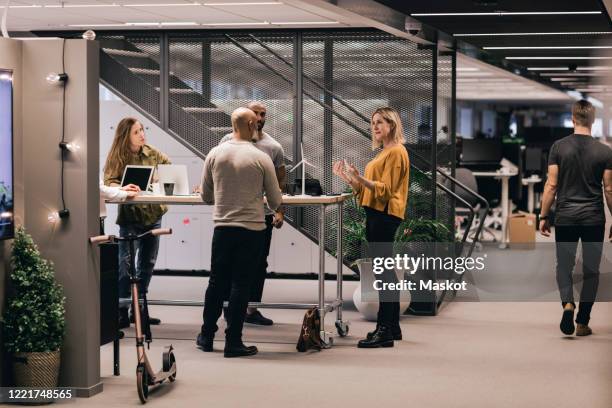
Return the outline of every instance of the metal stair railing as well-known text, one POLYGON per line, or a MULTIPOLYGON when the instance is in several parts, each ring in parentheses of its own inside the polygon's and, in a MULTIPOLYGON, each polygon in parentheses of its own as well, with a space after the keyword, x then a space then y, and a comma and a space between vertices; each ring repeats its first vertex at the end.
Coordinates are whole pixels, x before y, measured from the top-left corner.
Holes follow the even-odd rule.
MULTIPOLYGON (((469 235, 469 231, 476 215, 476 206, 471 204, 460 196, 453 190, 456 185, 482 204, 480 207, 480 221, 475 236, 471 243, 466 256, 471 256, 479 238, 485 218, 488 212, 489 206, 488 201, 455 178, 448 174, 438 167, 435 170, 436 175, 440 175, 451 183, 452 189, 450 189, 428 174, 428 171, 423 169, 416 165, 411 160, 410 165, 422 173, 428 179, 435 182, 436 186, 449 195, 466 206, 469 210, 470 214, 465 232, 462 237, 460 249, 461 254, 469 235)), ((365 122, 370 126, 370 119, 363 115, 334 93, 318 82, 302 72, 302 77, 330 96, 365 122)), ((321 101, 304 90, 303 93, 325 109, 329 109, 332 114, 363 136, 369 139, 370 135, 340 113, 336 111, 333 107, 321 101)), ((293 84, 292 80, 261 59, 238 41, 226 33, 225 37, 244 52, 263 65, 273 73, 289 83, 293 84)), ((252 34, 247 35, 255 42, 289 67, 294 68, 293 64, 281 56, 252 34)), ((414 156, 431 167, 430 162, 419 154, 405 145, 411 156, 414 156)))

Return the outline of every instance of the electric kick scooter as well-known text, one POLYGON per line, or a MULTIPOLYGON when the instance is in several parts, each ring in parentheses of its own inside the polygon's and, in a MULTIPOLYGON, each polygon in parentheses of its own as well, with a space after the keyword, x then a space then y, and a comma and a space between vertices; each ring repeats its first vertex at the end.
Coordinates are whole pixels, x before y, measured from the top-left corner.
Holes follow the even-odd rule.
POLYGON ((152 338, 150 327, 146 294, 143 295, 142 308, 140 308, 139 285, 140 279, 136 276, 135 261, 135 242, 148 236, 155 236, 171 234, 172 229, 154 229, 139 235, 129 235, 125 237, 119 237, 112 235, 103 235, 90 238, 91 244, 112 243, 123 241, 128 242, 130 261, 128 273, 130 278, 132 303, 132 309, 134 314, 134 318, 136 335, 136 344, 138 363, 136 371, 137 379, 137 389, 140 400, 143 404, 147 402, 150 386, 154 386, 162 383, 167 380, 170 382, 174 382, 176 378, 176 362, 172 345, 167 346, 162 356, 162 370, 156 373, 153 369, 148 359, 145 351, 144 342, 146 342, 149 349, 152 338))

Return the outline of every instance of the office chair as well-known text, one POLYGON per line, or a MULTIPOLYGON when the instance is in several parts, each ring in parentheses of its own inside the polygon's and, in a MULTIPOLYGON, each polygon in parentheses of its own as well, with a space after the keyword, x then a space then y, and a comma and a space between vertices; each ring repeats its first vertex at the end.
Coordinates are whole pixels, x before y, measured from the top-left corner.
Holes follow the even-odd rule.
MULTIPOLYGON (((478 186, 476 178, 470 169, 460 167, 455 169, 455 178, 464 185, 478 194, 478 186)), ((477 214, 480 208, 480 204, 476 198, 468 193, 462 188, 456 188, 455 191, 460 197, 474 207, 477 214)), ((460 226, 465 217, 469 216, 470 212, 469 208, 463 207, 456 207, 455 211, 456 215, 457 231, 460 235, 460 226)), ((470 230, 468 238, 473 240, 477 238, 473 235, 476 231, 481 221, 478 217, 476 217, 470 230)), ((497 241, 497 237, 491 229, 485 225, 482 230, 479 240, 483 238, 485 233, 490 234, 490 235, 495 243, 497 241)), ((450 181, 445 184, 450 188, 450 181)))

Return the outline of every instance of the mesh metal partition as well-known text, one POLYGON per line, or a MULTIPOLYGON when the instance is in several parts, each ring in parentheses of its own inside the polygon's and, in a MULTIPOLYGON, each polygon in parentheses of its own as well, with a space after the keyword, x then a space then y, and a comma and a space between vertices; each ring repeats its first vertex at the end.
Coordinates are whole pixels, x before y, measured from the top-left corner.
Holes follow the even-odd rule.
MULTIPOLYGON (((233 110, 255 100, 261 101, 267 106, 268 118, 264 130, 280 142, 284 149, 287 161, 292 162, 293 136, 293 86, 291 82, 295 76, 294 72, 246 34, 216 35, 187 33, 172 35, 169 39, 169 58, 171 75, 177 78, 183 86, 179 89, 170 89, 169 97, 170 103, 169 127, 178 134, 189 135, 189 140, 201 153, 205 154, 220 141, 223 136, 232 131, 231 126, 230 115, 233 110), (285 76, 288 80, 284 79, 263 65, 258 59, 273 67, 285 76), (195 118, 190 127, 185 126, 185 114, 195 118)), ((279 34, 257 34, 257 38, 262 41, 276 53, 282 55, 291 61, 293 50, 293 35, 279 34)))
MULTIPOLYGON (((400 113, 411 160, 419 169, 411 168, 407 220, 439 221, 452 228, 453 202, 440 190, 436 190, 432 175, 432 163, 453 169, 451 130, 452 94, 452 55, 438 52, 436 46, 421 46, 380 31, 363 30, 294 31, 192 31, 101 35, 103 46, 102 78, 123 96, 158 120, 161 126, 203 158, 231 128, 230 114, 236 108, 254 100, 262 101, 269 108, 265 131, 281 143, 285 151, 285 162, 290 165, 299 159, 299 140, 303 140, 305 157, 317 167, 308 169, 309 176, 320 180, 325 192, 340 192, 347 186, 331 172, 333 162, 344 158, 353 163, 362 171, 376 153, 371 148, 369 120, 372 112, 379 106, 391 106, 400 113), (445 124, 449 130, 440 131, 445 124)), ((349 264, 360 256, 361 243, 364 239, 364 213, 354 202, 345 204, 345 262, 349 264)), ((298 212, 294 209, 287 218, 313 240, 318 236, 318 208, 306 208, 298 212)), ((337 225, 329 221, 326 232, 326 249, 335 254, 337 225)), ((334 220, 336 214, 331 213, 329 220, 334 220)))
POLYGON ((114 34, 97 36, 101 47, 100 70, 100 76, 109 86, 146 112, 152 119, 159 122, 160 118, 160 71, 159 60, 161 47, 160 46, 160 34, 132 33, 131 34, 119 35, 114 34))
MULTIPOLYGON (((454 60, 452 52, 443 51, 439 51, 437 58, 437 124, 435 128, 437 133, 436 142, 436 166, 450 170, 455 168, 454 145, 454 138, 451 131, 454 126, 451 126, 453 103, 452 99, 454 60)), ((453 198, 449 195, 438 189, 437 196, 436 219, 448 227, 452 232, 454 223, 454 213, 455 203, 453 198)), ((450 241, 454 239, 450 235, 447 240, 450 241)))
MULTIPOLYGON (((306 33, 303 37, 303 73, 323 85, 334 94, 334 98, 307 80, 304 81, 304 91, 331 106, 331 109, 322 107, 308 96, 304 96, 304 128, 305 154, 318 168, 310 171, 330 190, 337 192, 344 188, 344 183, 331 173, 332 162, 345 158, 363 171, 366 165, 375 155, 371 148, 369 117, 377 107, 390 106, 398 110, 402 119, 407 144, 425 155, 431 154, 432 59, 432 49, 421 49, 415 44, 378 31, 358 32, 330 32, 306 33)), ((363 236, 363 212, 350 203, 345 208, 345 245, 348 262, 358 258, 363 236)), ((317 211, 308 209, 304 211, 303 228, 313 236, 317 236, 317 211)), ((426 205, 413 205, 409 207, 410 216, 422 215, 431 218, 431 196, 425 197, 421 194, 418 199, 426 201, 426 205)), ((432 182, 424 177, 411 177, 411 190, 430 191, 432 182)), ((335 251, 336 226, 328 223, 326 246, 335 251)))

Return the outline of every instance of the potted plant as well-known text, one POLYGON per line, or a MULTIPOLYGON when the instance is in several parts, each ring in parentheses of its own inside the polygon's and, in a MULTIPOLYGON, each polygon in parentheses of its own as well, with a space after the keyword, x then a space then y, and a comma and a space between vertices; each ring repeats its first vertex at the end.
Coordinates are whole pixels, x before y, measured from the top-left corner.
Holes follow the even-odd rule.
POLYGON ((14 382, 17 387, 57 388, 60 362, 60 350, 63 340, 65 328, 65 300, 61 286, 55 280, 53 263, 42 258, 36 245, 23 228, 18 228, 13 244, 11 259, 11 272, 7 305, 3 318, 3 332, 6 351, 13 355, 14 382))

